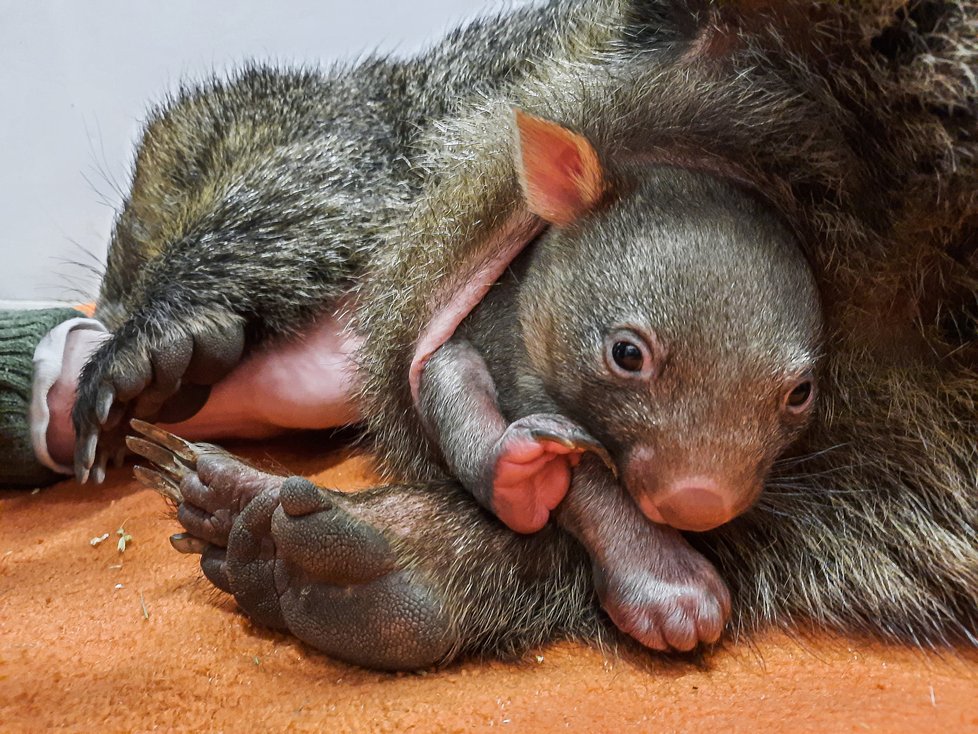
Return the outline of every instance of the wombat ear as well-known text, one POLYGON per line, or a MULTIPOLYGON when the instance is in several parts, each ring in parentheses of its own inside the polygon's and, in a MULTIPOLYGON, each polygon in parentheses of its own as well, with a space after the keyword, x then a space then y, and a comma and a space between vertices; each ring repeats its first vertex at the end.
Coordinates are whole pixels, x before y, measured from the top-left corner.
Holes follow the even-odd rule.
POLYGON ((516 123, 519 136, 517 160, 521 186, 530 211, 548 222, 558 226, 568 225, 592 209, 601 199, 606 189, 605 175, 596 152, 588 140, 556 123, 516 110, 516 123))

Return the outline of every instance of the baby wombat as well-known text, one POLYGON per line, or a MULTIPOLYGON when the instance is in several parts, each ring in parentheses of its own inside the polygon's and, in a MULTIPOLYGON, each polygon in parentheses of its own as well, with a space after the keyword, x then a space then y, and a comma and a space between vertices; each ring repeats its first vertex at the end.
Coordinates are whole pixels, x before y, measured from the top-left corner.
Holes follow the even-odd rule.
POLYGON ((600 491, 570 498, 557 519, 589 549, 603 606, 620 627, 649 646, 688 649, 699 640, 716 641, 729 603, 724 586, 710 566, 672 529, 704 531, 724 524, 749 508, 759 496, 771 464, 800 433, 811 413, 821 316, 814 278, 793 237, 755 194, 709 174, 600 157, 587 140, 558 125, 518 113, 520 178, 529 209, 552 225, 428 361, 419 383, 420 411, 453 476, 512 528, 525 532, 538 531, 567 492, 576 456, 592 450, 605 460, 600 491), (620 498, 623 486, 651 524, 620 498))

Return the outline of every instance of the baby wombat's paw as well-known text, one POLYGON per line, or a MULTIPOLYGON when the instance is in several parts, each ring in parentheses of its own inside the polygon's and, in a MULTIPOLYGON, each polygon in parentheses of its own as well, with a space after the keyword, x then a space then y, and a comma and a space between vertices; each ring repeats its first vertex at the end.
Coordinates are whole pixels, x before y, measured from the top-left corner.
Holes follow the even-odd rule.
POLYGON ((214 448, 182 441, 160 429, 135 421, 133 427, 149 439, 129 438, 130 448, 156 465, 155 469, 136 468, 137 478, 178 503, 178 519, 186 531, 170 538, 174 547, 181 552, 201 554, 201 566, 206 577, 217 587, 233 595, 244 612, 258 624, 291 631, 295 636, 335 657, 359 665, 390 670, 422 668, 446 657, 453 640, 438 592, 405 567, 382 532, 356 515, 356 497, 324 490, 300 477, 284 478, 265 474, 214 448))
POLYGON ((97 484, 102 481, 109 458, 123 456, 127 420, 132 417, 151 421, 178 422, 196 413, 207 399, 211 386, 225 376, 241 359, 244 346, 244 327, 241 318, 229 316, 220 321, 203 321, 177 329, 169 327, 150 333, 135 329, 131 323, 125 325, 93 354, 80 376, 73 416, 76 435, 75 452, 75 470, 78 480, 83 483, 91 476, 97 484))
POLYGON ((552 510, 559 504, 569 489, 572 469, 586 451, 596 452, 614 472, 614 466, 605 448, 580 426, 564 416, 553 414, 531 414, 511 423, 497 442, 494 451, 494 461, 490 464, 491 475, 485 478, 481 498, 506 525, 516 532, 531 533, 540 530, 546 523, 552 510))
POLYGON ((651 649, 660 650, 691 651, 700 644, 716 643, 719 639, 731 612, 730 596, 726 585, 710 562, 684 543, 679 548, 664 550, 664 555, 645 566, 630 564, 628 568, 595 567, 595 582, 603 607, 618 628, 651 649))

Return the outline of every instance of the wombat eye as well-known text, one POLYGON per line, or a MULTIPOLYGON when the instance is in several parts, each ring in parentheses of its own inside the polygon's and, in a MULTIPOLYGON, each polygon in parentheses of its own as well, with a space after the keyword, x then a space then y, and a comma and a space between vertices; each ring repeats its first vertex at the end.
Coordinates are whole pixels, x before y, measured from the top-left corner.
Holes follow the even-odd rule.
POLYGON ((812 379, 804 379, 796 384, 786 395, 784 402, 786 408, 793 413, 799 413, 806 409, 811 404, 814 394, 814 385, 812 379))
POLYGON ((631 342, 623 341, 617 341, 612 348, 612 356, 614 361, 619 367, 628 372, 637 372, 641 371, 644 361, 644 356, 641 348, 631 342))
POLYGON ((613 330, 604 337, 604 357, 608 370, 617 377, 631 379, 649 379, 657 372, 657 359, 661 351, 653 333, 645 331, 640 332, 630 327, 622 327, 613 330))

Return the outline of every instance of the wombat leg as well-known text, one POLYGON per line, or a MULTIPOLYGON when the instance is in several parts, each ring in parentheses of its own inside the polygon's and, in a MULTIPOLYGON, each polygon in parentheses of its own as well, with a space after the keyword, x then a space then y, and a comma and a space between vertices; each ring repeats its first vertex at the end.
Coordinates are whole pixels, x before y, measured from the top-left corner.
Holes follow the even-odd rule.
POLYGON ((75 469, 78 480, 85 483, 90 475, 98 482, 102 480, 107 460, 120 452, 129 417, 176 422, 194 414, 206 402, 211 386, 225 376, 240 361, 244 348, 244 322, 238 316, 224 315, 218 318, 181 323, 177 319, 142 327, 136 319, 131 319, 93 354, 82 373, 73 413, 76 434, 75 469))
POLYGON ((400 560, 387 536, 356 511, 357 497, 322 489, 300 477, 284 478, 262 473, 214 447, 190 443, 193 461, 173 453, 166 431, 137 423, 135 427, 153 440, 129 439, 132 449, 155 464, 155 469, 140 468, 136 476, 153 488, 169 487, 162 493, 171 498, 179 492, 178 519, 186 531, 170 538, 180 552, 200 553, 203 573, 217 587, 232 594, 241 608, 257 624, 287 630, 313 646, 347 662, 380 669, 413 669, 439 662, 455 644, 437 589, 400 560))
POLYGON ((498 408, 494 382, 481 355, 472 344, 462 338, 453 338, 432 355, 422 375, 419 392, 419 407, 426 426, 436 439, 446 463, 452 472, 483 506, 492 511, 511 529, 525 533, 536 532, 546 524, 550 511, 562 500, 570 485, 571 470, 584 452, 595 452, 608 466, 614 466, 604 447, 580 426, 565 416, 554 414, 531 414, 509 424, 498 408))
POLYGON ((709 561, 693 549, 675 529, 652 523, 642 515, 635 504, 609 471, 593 458, 587 455, 576 469, 570 492, 554 514, 558 523, 581 541, 591 556, 594 581, 603 607, 617 627, 652 649, 687 651, 702 643, 714 643, 719 639, 731 610, 730 596, 725 584, 709 561))

